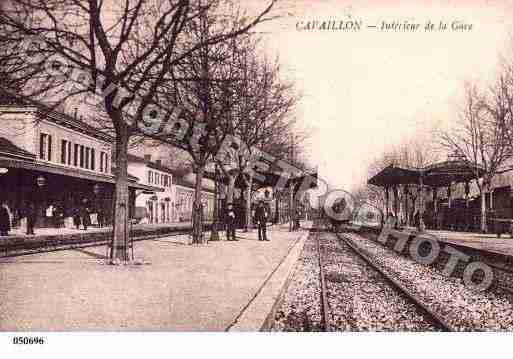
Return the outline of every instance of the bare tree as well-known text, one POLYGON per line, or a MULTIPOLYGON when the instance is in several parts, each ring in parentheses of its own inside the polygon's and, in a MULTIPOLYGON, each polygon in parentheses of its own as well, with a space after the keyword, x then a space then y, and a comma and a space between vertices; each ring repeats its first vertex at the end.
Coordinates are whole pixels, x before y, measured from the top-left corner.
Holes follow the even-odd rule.
MULTIPOLYGON (((0 24, 6 28, 11 44, 24 42, 24 60, 30 63, 33 70, 48 75, 52 81, 40 82, 53 87, 53 96, 59 96, 59 102, 85 94, 99 96, 104 110, 116 136, 115 159, 117 165, 115 191, 115 221, 111 257, 115 261, 127 258, 127 250, 124 244, 127 233, 128 202, 127 157, 129 141, 133 134, 142 132, 151 134, 158 128, 167 109, 156 105, 162 87, 177 82, 172 69, 203 49, 245 33, 260 22, 267 20, 275 0, 270 0, 259 14, 238 23, 220 27, 199 39, 191 37, 191 29, 206 12, 221 14, 229 2, 221 0, 122 0, 11 0, 12 12, 1 12, 0 24)), ((25 94, 31 97, 43 92, 40 86, 34 87, 37 91, 25 94)), ((200 170, 198 176, 200 180, 202 174, 200 170)))
POLYGON ((299 148, 299 138, 294 143, 292 139, 295 135, 293 111, 298 99, 292 84, 280 78, 280 67, 277 59, 273 63, 265 58, 259 59, 248 48, 241 50, 239 59, 240 81, 236 81, 235 95, 239 100, 232 117, 235 134, 242 144, 239 159, 237 163, 239 172, 246 189, 246 231, 251 228, 251 201, 254 184, 254 158, 259 156, 260 151, 264 151, 276 157, 282 157, 291 152, 291 146, 296 143, 299 148))
POLYGON ((485 196, 490 190, 492 180, 499 170, 512 154, 508 141, 508 129, 504 125, 509 117, 509 113, 507 97, 504 91, 504 79, 499 78, 496 84, 486 93, 480 92, 475 85, 466 85, 465 101, 455 128, 440 133, 440 141, 442 146, 452 153, 456 153, 463 158, 472 166, 475 179, 481 195, 481 228, 482 232, 487 232, 487 218, 485 196))

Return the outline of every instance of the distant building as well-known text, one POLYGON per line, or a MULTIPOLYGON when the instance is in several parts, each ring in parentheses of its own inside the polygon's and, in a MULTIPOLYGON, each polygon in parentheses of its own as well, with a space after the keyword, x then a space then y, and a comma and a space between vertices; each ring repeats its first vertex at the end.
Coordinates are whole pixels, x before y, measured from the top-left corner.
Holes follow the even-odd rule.
POLYGON ((128 171, 132 174, 139 178, 140 182, 146 185, 156 187, 162 190, 158 192, 142 192, 138 194, 135 200, 136 212, 137 216, 141 218, 141 223, 155 224, 176 222, 175 206, 173 180, 173 172, 170 168, 164 167, 158 159, 155 163, 151 161, 151 156, 147 155, 143 158, 132 155, 129 155, 128 162, 128 171))
MULTIPOLYGON (((143 191, 138 193, 135 202, 135 212, 140 219, 142 223, 154 224, 165 223, 187 222, 192 220, 192 213, 194 197, 195 174, 190 172, 185 174, 175 169, 170 168, 162 164, 161 160, 151 161, 151 155, 147 155, 140 157, 133 155, 129 155, 129 161, 128 168, 129 172, 139 178, 142 184, 158 188, 161 190, 157 192, 143 191)), ((213 210, 214 190, 213 182, 204 178, 202 198, 205 219, 211 219, 213 210)))
MULTIPOLYGON (((175 220, 180 222, 187 221, 191 221, 192 217, 193 203, 194 203, 195 179, 196 178, 194 173, 189 173, 182 176, 173 176, 173 182, 175 190, 175 204, 176 208, 175 215, 176 215, 175 220)), ((202 201, 204 216, 204 220, 211 220, 213 217, 214 191, 214 186, 213 181, 205 179, 204 178, 202 188, 203 189, 202 196, 202 201)))

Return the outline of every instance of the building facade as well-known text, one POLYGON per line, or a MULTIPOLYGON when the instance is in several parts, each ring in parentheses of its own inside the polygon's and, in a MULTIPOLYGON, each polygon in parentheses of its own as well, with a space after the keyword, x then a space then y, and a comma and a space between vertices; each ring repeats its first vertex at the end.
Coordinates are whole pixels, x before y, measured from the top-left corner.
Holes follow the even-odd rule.
MULTIPOLYGON (((184 174, 178 171, 163 165, 161 160, 152 161, 150 155, 146 155, 141 157, 130 155, 129 160, 128 171, 140 179, 140 183, 161 189, 154 193, 143 191, 138 194, 135 200, 135 214, 141 223, 156 224, 186 222, 190 222, 192 219, 194 196, 195 175, 191 173, 184 174)), ((204 216, 205 220, 211 220, 213 215, 214 191, 214 187, 212 182, 204 178, 202 197, 204 216)))
MULTIPOLYGON (((175 221, 180 222, 192 221, 195 186, 194 188, 195 180, 195 176, 192 172, 182 176, 175 176, 173 181, 175 193, 175 221)), ((205 220, 211 221, 213 217, 214 197, 214 185, 212 181, 204 179, 203 184, 202 198, 203 214, 205 220)))
MULTIPOLYGON (((110 222, 112 211, 112 202, 115 179, 112 170, 112 137, 99 131, 80 120, 53 110, 41 104, 29 105, 14 100, 7 104, 4 100, 0 106, 0 183, 1 190, 0 199, 7 204, 11 212, 13 225, 23 227, 26 223, 25 214, 29 205, 34 204, 36 211, 36 227, 62 226, 73 227, 73 212, 85 205, 89 209, 94 225, 97 218, 97 213, 101 213, 106 222, 110 222)), ((153 191, 157 189, 137 183, 137 178, 129 176, 129 208, 133 207, 137 190, 153 191)))
POLYGON ((165 223, 171 223, 175 222, 175 206, 173 180, 173 173, 171 169, 161 165, 161 161, 151 162, 151 156, 147 155, 143 158, 132 155, 129 155, 128 167, 128 171, 135 176, 138 177, 140 182, 146 185, 160 188, 161 191, 153 193, 146 191, 139 193, 135 200, 136 211, 136 216, 140 223, 152 224, 165 223))

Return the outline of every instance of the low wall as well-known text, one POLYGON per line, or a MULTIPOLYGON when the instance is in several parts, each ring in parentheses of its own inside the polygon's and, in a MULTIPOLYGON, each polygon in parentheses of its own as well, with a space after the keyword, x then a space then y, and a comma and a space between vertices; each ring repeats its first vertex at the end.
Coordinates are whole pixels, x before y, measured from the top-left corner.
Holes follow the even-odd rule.
MULTIPOLYGON (((77 247, 87 245, 99 245, 107 242, 111 239, 112 233, 111 229, 106 231, 96 231, 67 234, 37 235, 39 236, 18 236, 0 237, 0 257, 3 257, 16 254, 20 252, 35 252, 39 251, 63 249, 77 247)), ((190 224, 186 225, 179 224, 167 227, 162 226, 156 227, 152 227, 151 225, 137 226, 131 230, 131 234, 135 240, 140 240, 160 237, 172 234, 189 233, 192 228, 190 224)), ((204 228, 208 230, 211 224, 206 224, 204 228)))

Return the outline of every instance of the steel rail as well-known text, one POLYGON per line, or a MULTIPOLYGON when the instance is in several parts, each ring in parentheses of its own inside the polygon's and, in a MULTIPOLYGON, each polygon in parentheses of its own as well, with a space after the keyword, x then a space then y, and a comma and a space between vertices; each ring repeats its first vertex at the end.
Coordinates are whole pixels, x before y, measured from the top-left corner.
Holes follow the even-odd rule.
POLYGON ((360 257, 371 267, 382 275, 395 289, 406 297, 428 317, 429 317, 435 326, 440 330, 449 332, 458 331, 458 330, 446 321, 419 298, 410 290, 403 285, 400 281, 388 273, 371 259, 371 257, 366 254, 352 242, 353 241, 342 233, 334 233, 338 238, 346 244, 360 257))
POLYGON ((321 323, 323 331, 331 331, 330 323, 328 317, 328 309, 329 311, 327 296, 326 284, 324 262, 322 256, 320 241, 320 228, 318 227, 316 231, 316 244, 318 255, 319 274, 320 280, 321 291, 320 295, 321 315, 322 321, 321 323))

